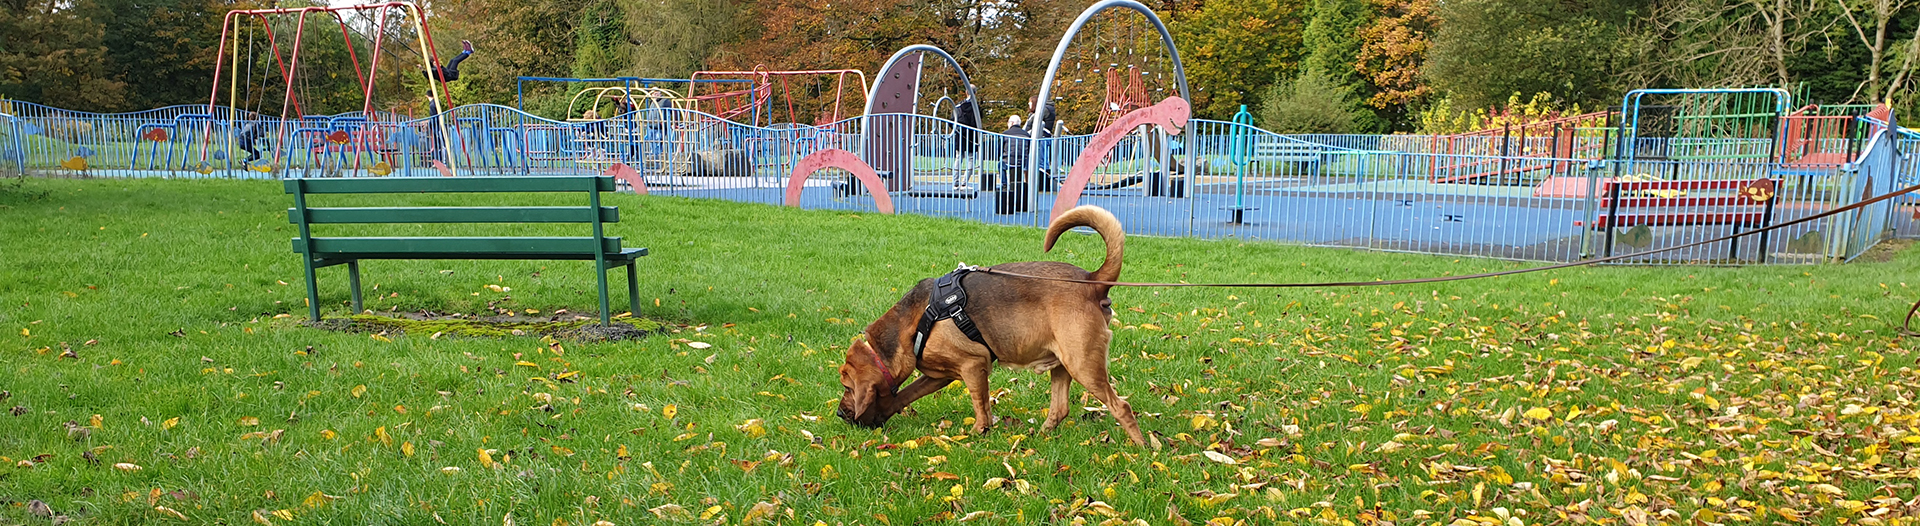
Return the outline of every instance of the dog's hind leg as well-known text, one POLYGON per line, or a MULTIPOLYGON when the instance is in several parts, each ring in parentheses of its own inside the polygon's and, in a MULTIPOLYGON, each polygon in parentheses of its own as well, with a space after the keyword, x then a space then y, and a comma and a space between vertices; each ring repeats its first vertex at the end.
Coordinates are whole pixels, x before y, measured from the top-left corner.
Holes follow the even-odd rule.
POLYGON ((1051 382, 1051 403, 1047 417, 1041 429, 1043 431, 1050 431, 1065 419, 1070 410, 1069 405, 1069 392, 1073 379, 1064 366, 1056 366, 1050 370, 1051 382))
POLYGON ((1105 362, 1098 365, 1098 374, 1088 378, 1079 379, 1084 386, 1107 406, 1113 416, 1136 446, 1145 446, 1146 442, 1143 434, 1138 425, 1136 417, 1127 401, 1121 399, 1108 378, 1105 362))
POLYGON ((1070 351, 1059 353, 1063 368, 1092 394, 1103 402, 1136 446, 1146 446, 1145 437, 1138 425, 1136 417, 1128 403, 1118 395, 1110 380, 1107 357, 1107 345, 1112 337, 1103 327, 1099 327, 1095 333, 1083 337, 1081 341, 1062 341, 1062 349, 1083 349, 1077 352, 1070 351))

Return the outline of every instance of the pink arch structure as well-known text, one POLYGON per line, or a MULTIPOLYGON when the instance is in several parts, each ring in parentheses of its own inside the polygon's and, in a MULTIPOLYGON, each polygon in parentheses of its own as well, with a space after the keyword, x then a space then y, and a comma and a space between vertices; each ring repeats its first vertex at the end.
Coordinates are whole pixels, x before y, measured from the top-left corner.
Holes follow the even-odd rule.
POLYGON ((870 166, 855 154, 846 150, 829 148, 817 151, 807 156, 797 163, 789 179, 785 194, 784 205, 792 207, 798 207, 805 181, 812 173, 825 168, 840 168, 851 172, 868 190, 874 197, 876 207, 881 214, 894 214, 894 209, 885 183, 870 166))
POLYGON ((615 163, 607 168, 602 175, 610 176, 618 180, 628 182, 637 195, 648 195, 648 191, 644 177, 640 176, 635 169, 623 163, 615 163))
POLYGON ((1190 117, 1190 103, 1177 96, 1171 96, 1154 105, 1134 110, 1120 117, 1089 140, 1088 144, 1077 157, 1068 176, 1059 189, 1052 213, 1053 218, 1075 206, 1099 163, 1114 147, 1137 127, 1150 124, 1157 125, 1172 135, 1178 135, 1186 125, 1190 117))

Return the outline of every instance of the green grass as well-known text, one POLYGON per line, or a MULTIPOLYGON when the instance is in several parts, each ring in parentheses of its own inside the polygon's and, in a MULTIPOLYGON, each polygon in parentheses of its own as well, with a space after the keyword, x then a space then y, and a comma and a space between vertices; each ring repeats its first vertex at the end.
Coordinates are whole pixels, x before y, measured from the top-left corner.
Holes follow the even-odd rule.
MULTIPOLYGON (((1130 448, 1109 417, 1074 418, 1054 433, 1036 431, 1047 405, 1043 376, 999 369, 993 378, 1003 421, 987 436, 968 436, 968 402, 959 384, 925 399, 878 431, 854 428, 835 419, 836 367, 850 338, 916 280, 967 264, 1055 258, 1091 268, 1101 256, 1098 238, 1071 234, 1053 255, 1039 252, 1041 231, 941 219, 814 211, 667 197, 609 196, 626 220, 610 231, 653 252, 639 264, 645 315, 667 329, 641 340, 607 343, 329 331, 304 326, 304 292, 284 210, 291 204, 276 182, 30 179, 0 191, 0 409, 0 468, 0 523, 47 524, 24 504, 37 499, 84 525, 172 522, 159 505, 198 523, 247 524, 258 509, 274 524, 501 524, 659 524, 674 504, 704 523, 739 523, 766 501, 781 524, 918 524, 981 514, 991 523, 1100 523, 1111 515, 1160 525, 1225 517, 1253 523, 1443 523, 1505 511, 1534 524, 1585 518, 1630 524, 1651 521, 1885 523, 1910 511, 1876 498, 1914 494, 1916 373, 1909 345, 1890 327, 1914 298, 1920 252, 1901 251, 1886 262, 1811 267, 1586 269, 1439 285, 1330 290, 1116 289, 1113 374, 1160 448, 1130 448)), ((1513 268, 1517 263, 1212 241, 1130 237, 1124 280, 1212 282, 1382 279, 1513 268)), ((499 309, 588 312, 595 303, 589 262, 374 261, 364 265, 369 310, 478 313, 499 309)), ((319 276, 330 316, 345 315, 345 271, 330 267, 319 276)), ((544 196, 456 196, 418 199, 552 205, 544 196)), ((499 226, 497 231, 581 235, 563 226, 499 226)))

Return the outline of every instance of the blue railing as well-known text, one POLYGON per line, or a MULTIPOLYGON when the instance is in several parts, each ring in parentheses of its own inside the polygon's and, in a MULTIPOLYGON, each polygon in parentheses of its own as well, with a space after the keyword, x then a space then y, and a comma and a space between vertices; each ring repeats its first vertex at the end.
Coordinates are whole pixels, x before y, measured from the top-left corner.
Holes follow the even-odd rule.
MULTIPOLYGON (((744 125, 695 111, 654 107, 599 120, 550 120, 500 105, 467 105, 428 117, 356 112, 284 119, 243 111, 194 105, 118 114, 91 114, 16 102, 0 118, 0 170, 77 171, 112 177, 368 177, 602 174, 618 164, 632 167, 649 193, 773 204, 786 203, 789 183, 798 186, 798 206, 872 212, 882 194, 900 211, 1030 227, 1046 223, 1060 184, 1092 137, 1077 135, 1041 139, 1039 173, 1023 174, 1030 138, 960 126, 951 120, 923 115, 877 115, 826 124, 744 125), (878 172, 886 189, 870 188, 837 169, 795 183, 791 174, 801 159, 828 148, 852 151, 878 172)), ((1617 160, 1553 156, 1569 146, 1528 140, 1423 136, 1281 135, 1244 124, 1195 119, 1176 137, 1154 129, 1131 134, 1097 163, 1079 202, 1104 205, 1125 221, 1131 233, 1268 240, 1305 244, 1529 260, 1568 261, 1600 253, 1683 243, 1725 234, 1737 225, 1691 219, 1745 213, 1725 184, 1694 185, 1682 201, 1658 201, 1631 212, 1656 217, 1640 233, 1592 228, 1608 222, 1603 189, 1614 180, 1775 181, 1779 212, 1773 222, 1846 205, 1868 190, 1895 188, 1915 179, 1920 136, 1896 127, 1849 165, 1691 159, 1617 160)), ((1914 236, 1909 203, 1876 210, 1879 219, 1802 225, 1767 239, 1664 255, 1643 262, 1812 262, 1851 257, 1886 234, 1914 236)))

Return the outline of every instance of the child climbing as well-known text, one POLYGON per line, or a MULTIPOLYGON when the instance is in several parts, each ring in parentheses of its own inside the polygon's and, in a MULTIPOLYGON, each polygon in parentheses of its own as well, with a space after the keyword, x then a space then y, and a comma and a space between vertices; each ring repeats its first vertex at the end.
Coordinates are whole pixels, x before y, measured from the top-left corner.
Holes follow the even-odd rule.
POLYGON ((258 151, 254 145, 264 133, 266 127, 262 121, 252 121, 241 128, 235 139, 238 146, 249 154, 242 164, 250 165, 261 158, 262 154, 258 151))
MULTIPOLYGON (((461 40, 462 51, 451 59, 443 66, 432 67, 422 73, 431 81, 437 81, 450 82, 458 80, 460 76, 459 65, 474 53, 474 45, 468 40, 461 40)), ((442 109, 438 98, 429 96, 429 111, 435 115, 441 113, 442 109)))
MULTIPOLYGON (((430 141, 428 159, 444 162, 447 160, 442 148, 446 139, 442 134, 440 114, 444 111, 441 105, 441 98, 429 95, 430 120, 427 127, 430 141)), ((459 79, 459 65, 473 54, 474 46, 469 40, 461 40, 462 51, 451 59, 445 66, 433 67, 424 73, 430 81, 452 82, 459 79)), ((429 94, 434 93, 430 88, 429 94)), ((457 119, 454 124, 458 124, 457 119)))
POLYGON ((461 40, 462 51, 450 60, 445 66, 436 68, 432 71, 427 72, 428 78, 449 82, 459 80, 459 64, 471 56, 475 49, 469 40, 461 40), (438 73, 437 79, 434 73, 438 73))

